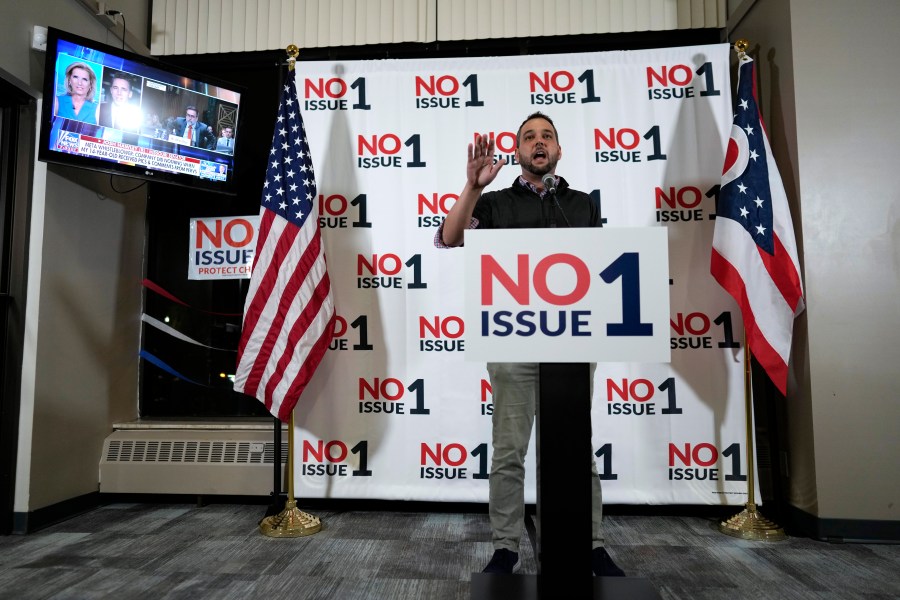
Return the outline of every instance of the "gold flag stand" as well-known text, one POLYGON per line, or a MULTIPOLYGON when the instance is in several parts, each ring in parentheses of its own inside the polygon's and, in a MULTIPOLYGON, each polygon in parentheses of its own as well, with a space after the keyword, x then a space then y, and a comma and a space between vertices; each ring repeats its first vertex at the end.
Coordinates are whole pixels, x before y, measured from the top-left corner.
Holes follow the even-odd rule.
MULTIPOLYGON (((259 528, 262 534, 270 537, 289 538, 307 536, 320 532, 323 526, 320 519, 297 508, 294 493, 294 476, 293 461, 294 439, 294 414, 292 410, 289 423, 288 452, 288 469, 288 496, 283 510, 278 514, 266 517, 260 521, 259 528)), ((291 44, 286 48, 289 72, 293 73, 299 49, 296 45, 291 44)), ((280 461, 280 457, 275 457, 275 460, 280 461)), ((279 430, 275 435, 281 435, 279 430)), ((274 491, 278 494, 279 490, 274 491)))
POLYGON ((755 500, 754 455, 753 437, 754 435, 753 422, 751 383, 750 358, 749 348, 745 337, 744 352, 745 356, 744 375, 745 408, 746 418, 746 433, 748 481, 748 500, 741 512, 726 520, 719 523, 719 531, 731 536, 749 540, 778 541, 786 539, 785 531, 781 527, 762 516, 757 509, 755 500))
MULTIPOLYGON (((755 500, 754 461, 754 441, 751 375, 750 365, 751 359, 749 345, 745 336, 744 352, 745 356, 744 373, 744 382, 746 425, 747 464, 748 472, 748 500, 741 512, 726 520, 719 523, 719 530, 723 533, 731 536, 749 540, 779 541, 787 538, 783 528, 765 518, 757 509, 755 500)), ((743 57, 750 45, 747 39, 739 39, 734 45, 734 49, 738 53, 739 59, 743 57)))
MULTIPOLYGON (((293 455, 294 443, 294 417, 292 411, 289 424, 288 455, 288 497, 285 504, 285 508, 278 514, 266 517, 261 521, 259 527, 262 534, 271 537, 299 537, 311 535, 319 532, 323 527, 320 519, 297 508, 294 493, 293 455)), ((280 461, 280 457, 275 458, 280 461)))

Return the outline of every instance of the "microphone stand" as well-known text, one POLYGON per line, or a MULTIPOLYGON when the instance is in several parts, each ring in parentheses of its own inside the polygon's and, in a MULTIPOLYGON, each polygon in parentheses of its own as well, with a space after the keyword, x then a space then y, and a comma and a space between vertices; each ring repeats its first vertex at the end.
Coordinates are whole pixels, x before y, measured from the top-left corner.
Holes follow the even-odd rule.
POLYGON ((548 173, 542 178, 542 182, 549 195, 551 200, 558 211, 562 216, 567 227, 571 228, 571 225, 568 220, 558 201, 557 194, 556 179, 554 175, 548 173))

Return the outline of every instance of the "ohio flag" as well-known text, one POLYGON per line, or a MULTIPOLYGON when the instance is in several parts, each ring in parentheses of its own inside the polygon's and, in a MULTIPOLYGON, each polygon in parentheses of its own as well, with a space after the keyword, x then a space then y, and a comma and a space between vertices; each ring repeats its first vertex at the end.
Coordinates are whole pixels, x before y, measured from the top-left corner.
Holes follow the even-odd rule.
POLYGON ((283 421, 288 421, 299 398, 325 354, 332 339, 335 311, 316 210, 317 188, 292 70, 283 87, 261 200, 257 245, 245 307, 234 389, 252 396, 263 402, 269 411, 283 421))
POLYGON ((741 57, 738 78, 736 112, 727 149, 718 204, 711 259, 711 274, 736 301, 742 312, 746 341, 750 350, 781 392, 786 395, 788 366, 794 319, 805 307, 793 226, 785 191, 772 153, 757 102, 755 67, 752 59, 745 55, 741 57))

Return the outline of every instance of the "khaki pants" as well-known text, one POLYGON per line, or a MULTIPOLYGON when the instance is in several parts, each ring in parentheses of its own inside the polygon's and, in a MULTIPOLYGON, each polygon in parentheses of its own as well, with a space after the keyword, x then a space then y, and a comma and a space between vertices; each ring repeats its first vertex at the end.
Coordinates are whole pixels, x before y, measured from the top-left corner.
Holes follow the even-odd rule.
MULTIPOLYGON (((492 444, 493 452, 489 482, 489 511, 494 549, 505 549, 518 552, 524 525, 524 486, 525 472, 524 461, 534 422, 539 391, 539 363, 488 363, 487 368, 492 388, 493 403, 492 424, 492 444)), ((593 452, 591 458, 592 486, 592 536, 594 548, 603 546, 602 519, 602 492, 593 452)), ((592 392, 596 363, 592 363, 590 371, 592 392)))

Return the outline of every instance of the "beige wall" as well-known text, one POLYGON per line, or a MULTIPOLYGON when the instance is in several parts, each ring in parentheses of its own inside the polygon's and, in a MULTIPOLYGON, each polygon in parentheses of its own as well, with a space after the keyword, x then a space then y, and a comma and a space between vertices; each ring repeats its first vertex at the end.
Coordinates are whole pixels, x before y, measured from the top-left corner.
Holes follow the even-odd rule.
POLYGON ((730 42, 745 36, 753 43, 760 73, 760 95, 774 151, 792 201, 805 275, 807 311, 797 322, 788 404, 790 485, 790 504, 825 519, 899 520, 900 436, 900 376, 897 353, 900 337, 900 197, 895 180, 900 139, 894 132, 900 123, 895 103, 900 91, 895 60, 900 46, 895 30, 900 23, 900 4, 895 0, 763 0, 743 3, 752 7, 729 35, 730 42))
MULTIPOLYGON (((31 49, 33 26, 53 27, 118 47, 121 43, 122 21, 113 24, 107 17, 96 17, 90 7, 98 4, 93 0, 0 0, 0 38, 3 42, 3 50, 0 54, 0 67, 35 89, 40 89, 43 78, 44 54, 31 49)), ((110 0, 105 2, 107 8, 122 11, 125 17, 127 28, 142 44, 147 45, 148 12, 149 0, 110 0)))
POLYGON ((900 92, 896 58, 900 52, 900 3, 895 0, 791 0, 791 16, 794 44, 797 115, 798 181, 800 189, 809 308, 809 392, 814 431, 819 517, 900 520, 900 371, 897 350, 900 343, 900 196, 897 185, 897 157, 900 153, 897 102, 900 92))
MULTIPOLYGON (((39 316, 37 332, 28 511, 99 490, 99 462, 104 439, 112 432, 112 423, 136 419, 142 300, 143 253, 145 232, 146 191, 119 194, 107 189, 109 175, 50 165, 48 169, 45 201, 39 316)), ((134 188, 134 181, 117 177, 119 188, 134 188)))
MULTIPOLYGON (((110 190, 108 175, 35 163, 29 253, 29 274, 18 456, 14 512, 30 512, 98 490, 99 460, 103 441, 115 422, 137 417, 138 361, 145 229, 146 188, 124 195, 110 190)), ((45 54, 30 49, 33 25, 51 26, 115 45, 119 42, 79 0, 32 0, 28 2, 1 0, 4 19, 0 19, 0 38, 4 39, 0 68, 34 88, 41 89, 45 54)), ((134 23, 146 23, 146 8, 124 8, 133 3, 106 3, 125 12, 130 31, 134 23)), ((118 187, 134 188, 134 181, 119 179, 118 187)))

